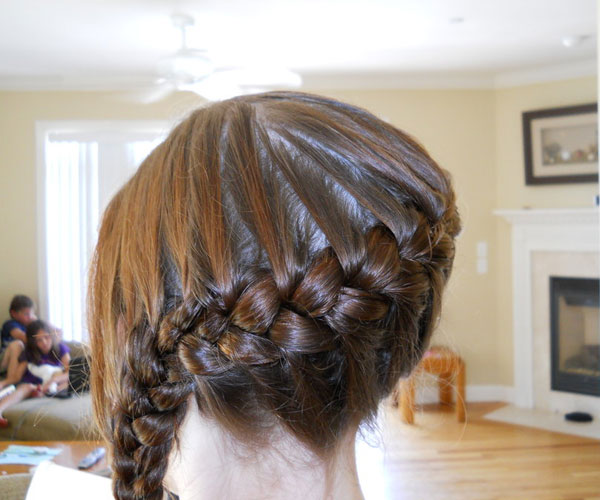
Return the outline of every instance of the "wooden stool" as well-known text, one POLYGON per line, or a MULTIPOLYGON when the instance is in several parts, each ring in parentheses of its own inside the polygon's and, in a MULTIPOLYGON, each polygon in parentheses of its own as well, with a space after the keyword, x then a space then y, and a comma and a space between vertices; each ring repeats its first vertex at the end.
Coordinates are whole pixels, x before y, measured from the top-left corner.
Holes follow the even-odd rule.
POLYGON ((456 402, 455 409, 458 422, 465 422, 465 365, 463 360, 451 349, 441 346, 433 346, 425 352, 422 359, 409 378, 400 380, 397 388, 394 392, 393 399, 397 404, 399 395, 399 405, 403 420, 411 425, 414 421, 414 405, 415 379, 419 374, 424 372, 433 374, 438 377, 440 403, 452 405, 453 386, 456 393, 456 402))

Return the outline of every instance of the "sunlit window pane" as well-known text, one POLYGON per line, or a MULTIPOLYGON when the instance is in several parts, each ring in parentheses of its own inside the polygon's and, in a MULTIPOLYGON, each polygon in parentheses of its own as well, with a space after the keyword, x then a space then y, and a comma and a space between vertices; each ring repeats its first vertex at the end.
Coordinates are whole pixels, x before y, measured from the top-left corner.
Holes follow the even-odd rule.
POLYGON ((138 166, 162 138, 157 137, 147 140, 127 140, 126 136, 119 142, 112 137, 106 141, 89 141, 89 131, 82 141, 74 140, 71 132, 69 140, 59 140, 60 134, 48 134, 44 149, 45 167, 45 261, 47 309, 47 320, 62 330, 64 340, 87 340, 85 311, 88 271, 93 249, 96 243, 100 214, 116 190, 134 174, 138 166))

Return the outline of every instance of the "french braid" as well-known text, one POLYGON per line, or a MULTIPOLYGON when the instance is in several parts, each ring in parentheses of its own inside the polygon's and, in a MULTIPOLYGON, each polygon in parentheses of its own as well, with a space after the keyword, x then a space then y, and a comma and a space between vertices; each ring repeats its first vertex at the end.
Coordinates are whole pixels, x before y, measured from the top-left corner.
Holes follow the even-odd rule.
POLYGON ((193 396, 202 414, 216 420, 241 441, 258 446, 269 444, 269 431, 279 424, 324 460, 347 429, 373 417, 381 399, 391 391, 399 377, 409 373, 421 357, 439 317, 442 291, 451 271, 460 224, 449 179, 418 144, 403 133, 356 108, 306 94, 270 93, 222 102, 192 115, 145 161, 137 175, 112 202, 103 220, 90 286, 94 412, 112 448, 115 498, 133 500, 162 498, 168 455, 177 443, 177 432, 193 396), (256 121, 259 107, 263 122, 273 113, 269 131, 256 121), (136 238, 126 224, 139 224, 143 235, 136 238), (222 142, 225 132, 238 140, 222 142), (281 112, 293 121, 279 123, 281 112))

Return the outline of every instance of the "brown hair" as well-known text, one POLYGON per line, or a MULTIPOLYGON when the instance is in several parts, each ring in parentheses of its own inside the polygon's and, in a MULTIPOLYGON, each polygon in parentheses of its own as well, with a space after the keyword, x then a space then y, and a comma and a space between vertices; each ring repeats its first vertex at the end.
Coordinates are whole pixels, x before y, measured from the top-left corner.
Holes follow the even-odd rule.
POLYGON ((23 309, 30 308, 34 308, 34 303, 32 299, 25 295, 15 295, 12 299, 9 306, 9 313, 13 311, 18 312, 23 309))
POLYGON ((103 219, 90 280, 91 383, 96 419, 112 447, 115 497, 160 499, 168 457, 192 393, 202 414, 215 419, 244 443, 263 443, 271 426, 282 425, 319 457, 327 457, 345 431, 374 415, 380 400, 390 392, 400 376, 408 374, 422 355, 440 311, 442 290, 451 270, 459 221, 449 177, 413 138, 361 109, 323 97, 301 93, 275 92, 234 98, 195 111, 156 148, 110 204, 103 219))
POLYGON ((29 354, 29 359, 33 361, 34 364, 40 364, 42 355, 36 343, 35 336, 42 330, 48 333, 52 339, 52 346, 48 355, 54 357, 57 361, 61 361, 59 343, 58 337, 56 333, 56 328, 42 320, 35 320, 26 327, 26 339, 25 352, 29 354))

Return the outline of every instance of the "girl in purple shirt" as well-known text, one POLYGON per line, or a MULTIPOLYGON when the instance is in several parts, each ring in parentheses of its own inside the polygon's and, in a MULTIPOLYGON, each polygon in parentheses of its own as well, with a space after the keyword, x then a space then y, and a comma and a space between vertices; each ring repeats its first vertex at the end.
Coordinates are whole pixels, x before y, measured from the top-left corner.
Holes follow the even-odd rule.
POLYGON ((3 417, 2 412, 9 407, 29 397, 39 397, 49 393, 60 391, 68 386, 68 372, 70 359, 69 348, 63 343, 59 342, 54 329, 47 323, 41 320, 37 320, 28 325, 26 331, 27 341, 25 349, 18 359, 17 373, 21 381, 14 392, 0 400, 0 427, 6 427, 10 424, 7 419, 3 417))

